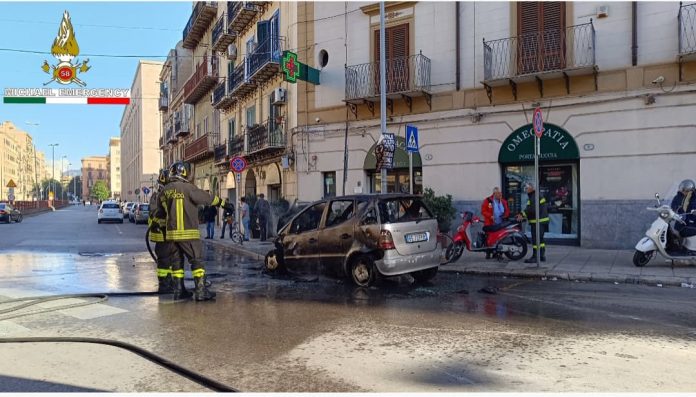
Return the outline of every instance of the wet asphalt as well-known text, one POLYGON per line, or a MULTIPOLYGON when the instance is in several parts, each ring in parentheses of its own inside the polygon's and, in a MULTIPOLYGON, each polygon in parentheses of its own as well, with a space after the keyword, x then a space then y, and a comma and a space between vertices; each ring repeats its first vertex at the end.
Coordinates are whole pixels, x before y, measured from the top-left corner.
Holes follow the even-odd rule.
MULTIPOLYGON (((442 271, 431 283, 417 284, 408 276, 384 279, 371 289, 354 288, 347 280, 309 272, 281 275, 263 274, 261 264, 221 249, 207 248, 206 253, 207 271, 219 298, 213 303, 173 303, 165 296, 112 297, 104 303, 64 310, 51 305, 71 304, 74 300, 41 305, 56 311, 11 318, 4 317, 30 312, 37 307, 0 315, 0 336, 78 336, 110 338, 135 344, 243 391, 459 391, 606 391, 696 391, 693 363, 696 355, 696 289, 663 287, 477 277, 442 271)), ((95 292, 155 291, 154 265, 144 245, 145 226, 127 223, 96 225, 96 207, 73 207, 25 219, 22 224, 0 225, 3 245, 0 251, 0 300, 25 296, 95 292)), ((78 345, 18 345, 0 344, 0 391, 205 391, 202 387, 129 353, 109 347, 78 345)))

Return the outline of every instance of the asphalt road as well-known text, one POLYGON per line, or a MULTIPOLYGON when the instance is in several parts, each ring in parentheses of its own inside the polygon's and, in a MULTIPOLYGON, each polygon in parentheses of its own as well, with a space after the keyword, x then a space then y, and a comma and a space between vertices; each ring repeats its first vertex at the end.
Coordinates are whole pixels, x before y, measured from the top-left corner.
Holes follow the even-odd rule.
MULTIPOLYGON (((132 343, 243 391, 392 391, 417 392, 447 391, 658 392, 696 392, 693 363, 696 358, 696 293, 695 289, 473 277, 455 273, 440 273, 431 284, 414 284, 410 277, 391 278, 368 290, 355 288, 345 281, 309 273, 274 278, 261 272, 261 264, 224 251, 208 250, 205 257, 218 299, 211 303, 173 303, 161 297, 111 297, 107 302, 69 309, 56 307, 92 299, 50 302, 18 311, 3 313, 10 305, 0 303, 0 336, 5 337, 34 336, 83 336, 115 339, 132 343), (17 314, 50 309, 55 311, 11 318, 17 314), (485 287, 492 293, 479 292, 485 287)), ((25 219, 22 224, 0 225, 2 248, 0 252, 0 300, 29 296, 106 291, 153 291, 156 287, 154 265, 145 250, 143 225, 96 224, 96 207, 73 207, 25 219)), ((75 344, 0 344, 0 391, 107 391, 138 392, 205 391, 203 387, 157 366, 136 355, 112 347, 75 344)))

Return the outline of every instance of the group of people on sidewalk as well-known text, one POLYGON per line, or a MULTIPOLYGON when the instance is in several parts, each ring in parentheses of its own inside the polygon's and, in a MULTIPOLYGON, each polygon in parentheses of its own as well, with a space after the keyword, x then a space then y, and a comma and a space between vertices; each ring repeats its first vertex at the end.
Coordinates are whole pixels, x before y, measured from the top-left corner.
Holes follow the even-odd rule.
MULTIPOLYGON (((515 216, 516 221, 520 222, 526 219, 532 227, 532 256, 524 261, 527 263, 536 263, 538 254, 540 261, 546 261, 546 246, 544 236, 548 229, 549 218, 548 213, 548 205, 545 197, 537 197, 535 185, 530 182, 525 182, 524 187, 528 198, 525 209, 515 216), (536 240, 535 226, 538 221, 540 229, 539 238, 539 243, 536 240), (536 213, 535 200, 539 200, 539 217, 536 213)), ((500 224, 507 220, 510 216, 510 211, 507 201, 503 197, 499 187, 495 187, 491 196, 485 198, 482 203, 481 208, 481 213, 484 219, 484 226, 490 226, 500 224)), ((486 259, 492 258, 492 254, 490 251, 486 253, 486 259)))
MULTIPOLYGON (((265 199, 265 195, 260 193, 254 207, 254 211, 257 216, 260 237, 260 241, 266 241, 268 236, 268 226, 271 215, 271 210, 269 202, 265 199)), ((239 203, 240 213, 245 241, 249 241, 251 237, 251 224, 250 208, 245 197, 242 197, 239 203)), ((217 208, 212 206, 206 206, 203 210, 203 217, 206 224, 207 239, 213 239, 215 236, 215 225, 218 214, 217 208)), ((231 205, 223 206, 221 239, 224 239, 226 229, 229 225, 229 237, 232 238, 233 229, 233 225, 235 221, 235 208, 231 205)))

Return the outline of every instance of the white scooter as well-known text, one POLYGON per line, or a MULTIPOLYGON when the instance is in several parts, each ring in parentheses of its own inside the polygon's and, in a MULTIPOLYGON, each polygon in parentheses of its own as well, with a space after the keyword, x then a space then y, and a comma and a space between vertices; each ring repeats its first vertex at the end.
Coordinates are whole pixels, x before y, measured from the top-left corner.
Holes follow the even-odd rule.
MULTIPOLYGON (((645 237, 640 240, 635 247, 636 251, 633 258, 634 265, 640 267, 644 266, 652 259, 656 252, 659 252, 665 259, 686 264, 696 264, 696 235, 684 238, 675 229, 672 225, 676 223, 686 224, 684 219, 687 214, 678 214, 672 210, 669 205, 663 205, 660 201, 659 194, 656 194, 657 203, 657 207, 648 207, 647 210, 658 212, 659 216, 652 224, 646 233, 645 237)), ((691 214, 696 213, 696 211, 691 211, 691 214)))

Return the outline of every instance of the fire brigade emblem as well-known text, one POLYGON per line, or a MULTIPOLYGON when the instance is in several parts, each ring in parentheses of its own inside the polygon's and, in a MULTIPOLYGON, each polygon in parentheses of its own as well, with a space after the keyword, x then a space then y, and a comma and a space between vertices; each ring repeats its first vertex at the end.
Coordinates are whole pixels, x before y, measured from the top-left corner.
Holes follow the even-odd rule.
POLYGON ((43 85, 47 85, 54 81, 60 84, 66 85, 74 83, 84 87, 86 83, 79 79, 76 75, 85 73, 92 67, 88 66, 89 59, 86 59, 82 62, 75 58, 79 55, 79 48, 69 14, 65 11, 60 24, 59 30, 51 48, 51 53, 58 61, 58 65, 50 65, 46 60, 42 66, 42 70, 46 73, 52 75, 52 79, 43 85))

